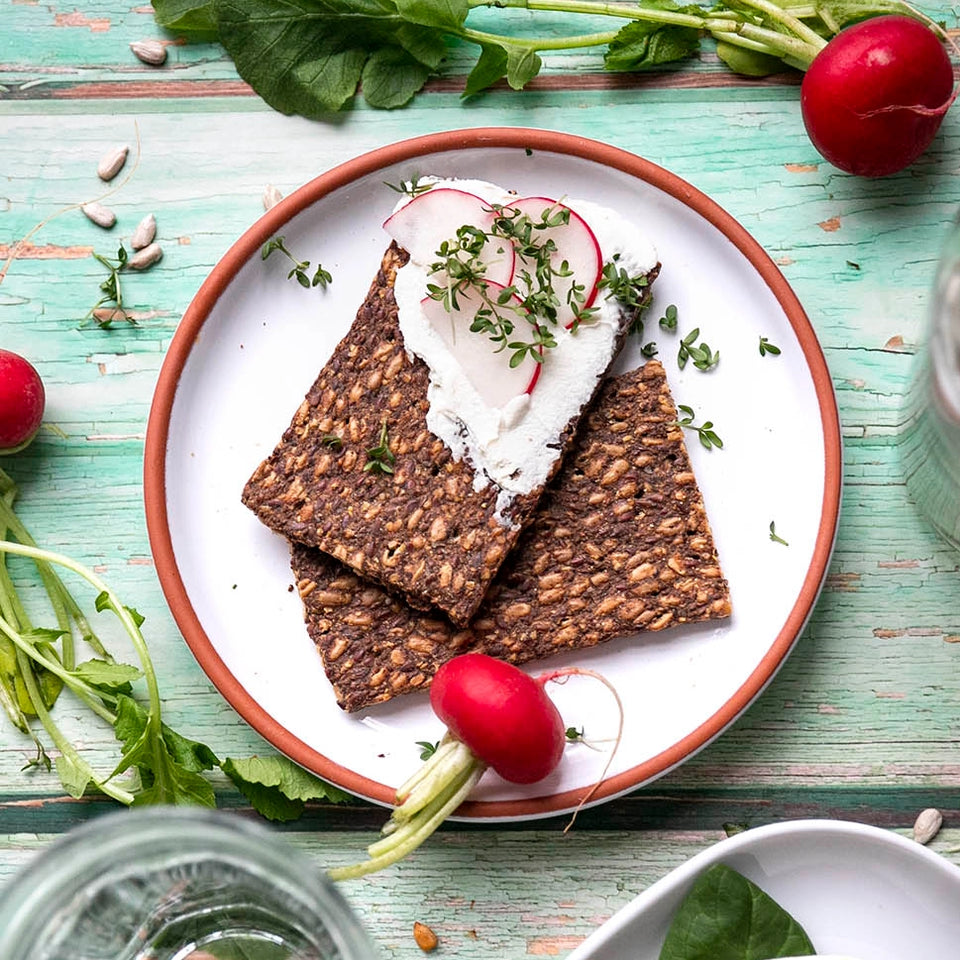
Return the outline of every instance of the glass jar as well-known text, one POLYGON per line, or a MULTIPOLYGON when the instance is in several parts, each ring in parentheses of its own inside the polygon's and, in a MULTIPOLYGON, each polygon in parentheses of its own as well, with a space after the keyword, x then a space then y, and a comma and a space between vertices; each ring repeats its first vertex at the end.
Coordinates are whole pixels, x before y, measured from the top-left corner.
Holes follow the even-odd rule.
POLYGON ((960 221, 955 221, 942 255, 933 290, 926 338, 917 349, 912 379, 907 396, 905 431, 901 448, 908 491, 921 510, 936 529, 953 547, 960 549, 960 221))
POLYGON ((227 813, 182 807, 155 807, 118 812, 96 819, 56 841, 0 890, 0 956, 5 960, 373 960, 376 952, 341 895, 313 864, 266 827, 227 813))

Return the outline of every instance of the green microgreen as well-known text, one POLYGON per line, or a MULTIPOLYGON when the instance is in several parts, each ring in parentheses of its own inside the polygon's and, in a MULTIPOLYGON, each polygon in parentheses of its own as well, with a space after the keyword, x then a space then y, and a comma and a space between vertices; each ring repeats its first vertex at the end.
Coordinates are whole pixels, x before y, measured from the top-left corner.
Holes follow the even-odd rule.
POLYGON ((584 740, 584 728, 568 727, 565 731, 565 738, 567 742, 578 742, 584 740))
POLYGON ((412 198, 428 191, 433 187, 433 183, 422 183, 418 175, 414 175, 409 181, 400 180, 398 184, 393 184, 387 181, 383 181, 384 185, 390 189, 400 194, 406 195, 412 198))
POLYGON ((759 352, 761 356, 769 355, 781 355, 781 349, 777 346, 769 341, 766 337, 760 335, 759 342, 759 352))
POLYGON ((324 290, 333 280, 332 276, 319 262, 311 279, 307 272, 311 266, 310 261, 298 261, 286 247, 283 236, 276 236, 265 243, 261 250, 261 259, 265 260, 278 250, 289 259, 293 265, 287 275, 288 280, 295 277, 298 283, 304 288, 319 287, 324 290))
POLYGON ((469 328, 471 332, 485 335, 496 347, 496 352, 509 351, 509 366, 514 369, 529 357, 539 364, 543 362, 544 351, 556 347, 557 341, 552 329, 557 323, 558 311, 565 302, 574 312, 573 331, 592 318, 596 311, 585 307, 586 294, 584 285, 576 282, 567 262, 553 263, 556 243, 544 232, 569 222, 570 210, 560 205, 549 206, 536 219, 516 208, 492 203, 493 222, 489 232, 472 225, 461 225, 454 237, 439 244, 430 272, 444 282, 428 284, 427 294, 450 311, 460 310, 465 302, 477 303, 469 328), (487 266, 481 255, 488 244, 512 245, 519 264, 513 285, 495 290, 486 279, 487 266), (562 301, 557 279, 570 281, 562 301))
POLYGON ((619 265, 620 254, 615 254, 612 260, 604 264, 598 285, 598 289, 608 291, 607 297, 611 297, 623 306, 638 308, 643 306, 646 302, 646 291, 649 281, 645 274, 632 275, 623 267, 619 265))
POLYGON ((94 252, 93 257, 108 270, 108 277, 98 286, 103 295, 88 312, 87 317, 93 317, 98 325, 104 329, 109 328, 115 320, 122 320, 137 325, 134 319, 123 306, 123 293, 121 275, 130 257, 122 243, 118 249, 115 260, 94 252), (107 311, 101 311, 105 306, 107 311))
POLYGON ((641 348, 641 353, 644 357, 649 359, 655 357, 658 353, 658 347, 655 341, 650 341, 641 348))
POLYGON ((367 451, 367 460, 363 468, 364 472, 377 472, 383 474, 394 474, 394 469, 392 465, 395 461, 395 456, 390 449, 388 436, 387 421, 383 420, 381 427, 378 444, 367 451))
POLYGON ((302 812, 305 799, 346 800, 348 795, 316 778, 282 756, 220 761, 209 747, 179 734, 162 721, 158 678, 142 630, 144 619, 134 608, 123 605, 117 596, 95 573, 73 559, 38 547, 13 509, 18 490, 11 478, 0 468, 0 705, 13 726, 33 742, 36 753, 24 766, 34 777, 54 769, 65 791, 76 799, 93 789, 123 804, 186 803, 215 807, 214 789, 203 773, 219 766, 259 812, 272 819, 288 819, 302 812), (111 727, 121 747, 119 760, 109 775, 98 773, 56 722, 53 709, 65 689, 75 698, 70 717, 82 706, 111 727), (97 591, 94 608, 115 616, 136 651, 138 666, 117 661, 105 648, 56 569, 64 569, 97 591), (30 559, 37 579, 45 592, 56 628, 34 627, 8 568, 8 555, 30 559), (95 655, 82 662, 77 661, 77 642, 89 647, 95 655), (145 684, 146 703, 135 697, 134 684, 145 684), (48 744, 57 754, 51 759, 48 744))
POLYGON ((688 359, 693 361, 694 366, 701 371, 707 371, 713 368, 718 364, 720 357, 719 351, 714 352, 704 340, 697 346, 696 341, 700 334, 699 328, 695 328, 683 338, 680 343, 677 359, 678 366, 682 369, 686 366, 688 359))
POLYGON ((328 434, 321 437, 321 444, 332 449, 337 450, 341 449, 343 446, 343 442, 342 438, 334 434, 328 434))
POLYGON ((775 521, 771 521, 769 527, 769 537, 771 541, 781 544, 785 546, 789 546, 788 542, 777 534, 775 528, 775 521))
POLYGON ((420 759, 424 761, 430 758, 436 751, 440 745, 440 741, 433 742, 425 741, 417 741, 416 744, 421 750, 419 755, 420 759))
POLYGON ((678 311, 676 306, 672 304, 667 306, 663 315, 658 321, 660 328, 668 332, 672 332, 677 329, 678 321, 678 311))
POLYGON ((648 291, 649 279, 645 274, 630 275, 626 269, 619 264, 620 254, 616 253, 611 260, 604 264, 598 284, 598 290, 607 291, 606 298, 613 298, 622 308, 634 310, 634 315, 628 330, 629 335, 642 338, 644 333, 643 313, 649 303, 648 291))
MULTIPOLYGON (((441 282, 427 283, 428 296, 441 303, 448 312, 460 311, 466 304, 475 305, 469 331, 486 336, 496 346, 496 352, 508 351, 510 368, 516 368, 528 358, 542 364, 546 351, 558 345, 554 329, 561 309, 568 307, 573 316, 569 331, 575 334, 581 325, 595 319, 600 307, 586 307, 587 291, 585 285, 577 281, 567 261, 556 262, 557 245, 548 232, 569 223, 570 209, 558 203, 547 207, 535 218, 508 204, 490 204, 493 222, 488 231, 472 225, 462 225, 453 237, 440 243, 429 272, 441 282), (497 250, 512 246, 518 262, 512 285, 494 288, 486 278, 487 266, 483 254, 490 243, 497 250)), ((613 262, 606 264, 599 284, 622 305, 639 311, 645 303, 646 275, 632 277, 613 262)))
POLYGON ((706 421, 701 425, 696 425, 694 421, 696 416, 692 407, 679 403, 678 410, 683 416, 671 424, 692 430, 696 432, 702 445, 708 449, 723 447, 723 440, 715 433, 713 421, 706 421))

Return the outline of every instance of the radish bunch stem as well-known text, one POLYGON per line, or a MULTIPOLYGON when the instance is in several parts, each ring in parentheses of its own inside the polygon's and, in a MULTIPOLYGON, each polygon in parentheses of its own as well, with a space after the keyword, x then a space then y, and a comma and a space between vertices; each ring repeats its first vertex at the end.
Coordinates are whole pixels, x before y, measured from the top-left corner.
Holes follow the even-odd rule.
POLYGON ((327 874, 334 880, 352 879, 375 872, 401 860, 424 842, 469 796, 487 768, 463 743, 447 736, 435 752, 412 777, 397 790, 397 804, 379 839, 366 849, 370 859, 354 865, 331 869, 327 874))

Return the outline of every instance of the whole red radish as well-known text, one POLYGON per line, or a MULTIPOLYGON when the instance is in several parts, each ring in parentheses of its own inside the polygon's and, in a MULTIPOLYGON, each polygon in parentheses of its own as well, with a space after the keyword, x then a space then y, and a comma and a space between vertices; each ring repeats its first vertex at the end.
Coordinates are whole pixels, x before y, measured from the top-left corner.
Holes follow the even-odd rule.
POLYGON ((804 76, 801 91, 802 116, 810 139, 821 154, 836 167, 858 176, 877 177, 897 172, 916 160, 930 144, 953 98, 953 70, 945 48, 932 29, 917 20, 903 15, 885 15, 866 20, 842 30, 819 52, 804 76))
POLYGON ((506 780, 517 783, 533 783, 547 776, 559 764, 565 744, 565 727, 558 710, 545 692, 543 684, 512 665, 482 654, 464 654, 445 663, 438 671, 431 685, 430 696, 432 708, 454 736, 506 780))
POLYGON ((590 799, 606 774, 622 733, 623 715, 622 704, 610 682, 590 669, 573 666, 558 668, 534 678, 510 664, 482 654, 468 653, 453 658, 438 669, 430 689, 431 707, 448 728, 446 735, 435 746, 420 744, 429 748, 424 765, 397 789, 396 804, 379 840, 368 846, 368 861, 328 871, 333 880, 359 877, 395 863, 416 848, 467 799, 489 766, 507 781, 524 784, 536 782, 551 773, 561 760, 567 733, 559 712, 544 691, 545 684, 577 675, 596 678, 613 692, 620 715, 620 729, 599 780, 581 799, 577 810, 590 799))
POLYGON ((45 405, 45 392, 39 375, 33 366, 20 355, 0 348, 0 455, 16 453, 28 445, 40 427, 45 405))

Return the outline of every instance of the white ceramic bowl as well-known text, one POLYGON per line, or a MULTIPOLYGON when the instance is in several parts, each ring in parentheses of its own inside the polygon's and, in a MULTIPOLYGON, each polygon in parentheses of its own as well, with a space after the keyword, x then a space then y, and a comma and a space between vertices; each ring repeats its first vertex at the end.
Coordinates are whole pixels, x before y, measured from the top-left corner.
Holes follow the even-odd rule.
POLYGON ((756 828, 727 839, 700 853, 650 887, 603 925, 569 956, 567 960, 656 960, 674 913, 697 876, 712 865, 721 861, 751 879, 801 923, 819 954, 835 954, 869 960, 953 960, 960 955, 960 869, 936 853, 907 838, 875 827, 842 821, 799 820, 756 828))

